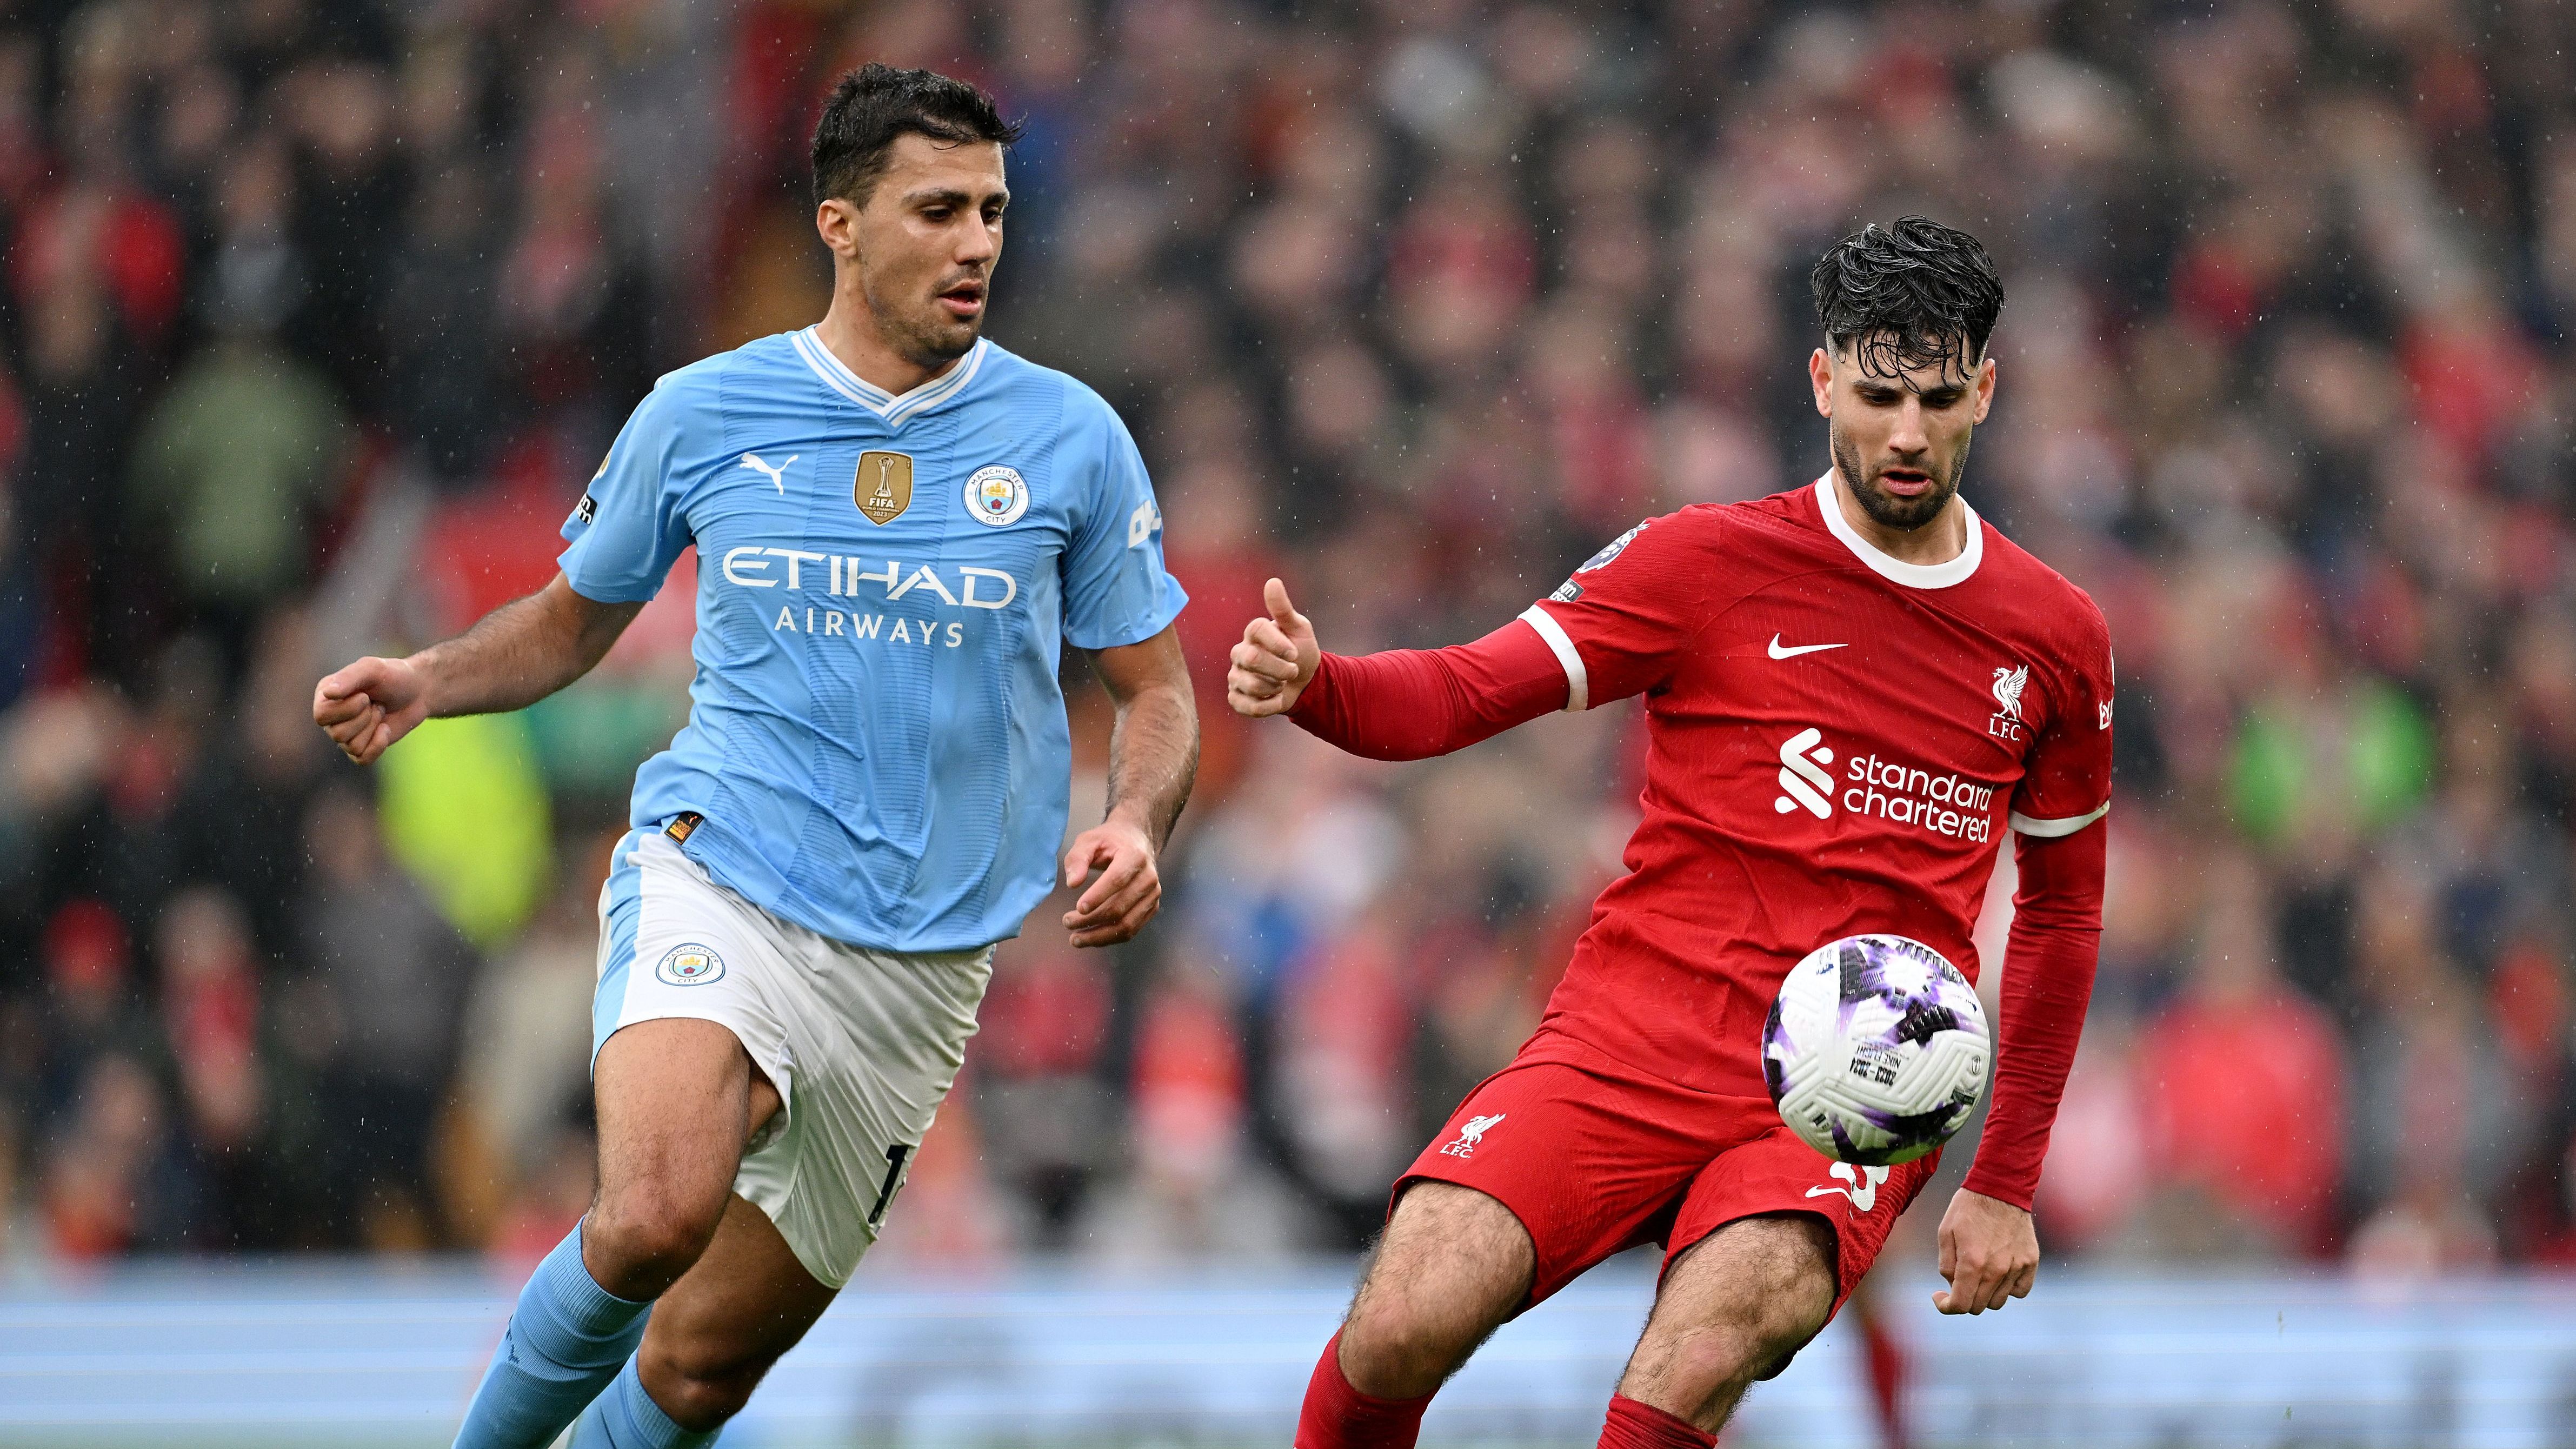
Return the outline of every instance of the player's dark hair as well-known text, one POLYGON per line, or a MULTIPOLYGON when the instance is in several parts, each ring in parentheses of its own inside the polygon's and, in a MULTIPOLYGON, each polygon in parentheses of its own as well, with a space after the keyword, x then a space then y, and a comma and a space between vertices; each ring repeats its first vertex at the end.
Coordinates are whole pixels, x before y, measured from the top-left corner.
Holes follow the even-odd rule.
POLYGON ((1919 216, 1906 216, 1886 228, 1873 223, 1839 240, 1820 257, 1810 274, 1813 297, 1830 349, 1838 354, 1857 339, 1864 372, 1893 377, 1907 368, 1927 366, 1957 367, 1962 340, 1971 368, 1982 359, 2004 299, 1998 271, 1982 245, 1970 234, 1919 216))
POLYGON ((887 166, 892 147, 903 133, 916 133, 944 143, 992 142, 1010 146, 1022 136, 1023 123, 1004 120, 993 97, 974 85, 923 69, 900 69, 872 62, 842 76, 825 103, 812 139, 810 152, 814 201, 838 198, 862 205, 887 166))

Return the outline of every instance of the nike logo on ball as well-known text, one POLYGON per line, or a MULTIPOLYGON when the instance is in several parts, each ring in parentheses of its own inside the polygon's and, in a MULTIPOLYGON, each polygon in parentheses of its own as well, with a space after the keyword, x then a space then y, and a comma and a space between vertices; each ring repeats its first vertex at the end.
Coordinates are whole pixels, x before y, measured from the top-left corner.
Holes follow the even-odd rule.
POLYGON ((1810 653, 1841 648, 1848 645, 1837 643, 1784 647, 1777 633, 1768 646, 1769 657, 1774 660, 1783 660, 1810 653))

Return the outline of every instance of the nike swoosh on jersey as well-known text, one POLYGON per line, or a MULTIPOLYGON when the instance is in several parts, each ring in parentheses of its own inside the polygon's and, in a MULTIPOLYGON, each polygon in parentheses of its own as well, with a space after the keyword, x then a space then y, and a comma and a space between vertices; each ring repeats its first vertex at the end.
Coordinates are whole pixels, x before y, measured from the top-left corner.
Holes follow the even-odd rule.
POLYGON ((1779 636, 1776 632, 1768 647, 1769 658, 1776 660, 1783 660, 1810 653, 1847 647, 1847 644, 1835 643, 1783 647, 1779 636))

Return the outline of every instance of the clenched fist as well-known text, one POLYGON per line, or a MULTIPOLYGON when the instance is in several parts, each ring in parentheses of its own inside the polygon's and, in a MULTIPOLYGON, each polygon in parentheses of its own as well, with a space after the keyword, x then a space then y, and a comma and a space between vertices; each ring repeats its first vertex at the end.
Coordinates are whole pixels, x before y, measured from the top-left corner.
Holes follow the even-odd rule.
POLYGON ((314 700, 313 717, 350 759, 362 765, 371 763, 428 715, 427 693, 420 669, 408 659, 362 658, 318 682, 314 700))
POLYGON ((1232 648, 1227 679, 1227 701, 1237 714, 1256 718, 1284 713, 1292 707, 1319 667, 1322 653, 1309 619, 1294 610, 1282 580, 1271 578, 1264 585, 1268 616, 1249 622, 1242 641, 1232 648))

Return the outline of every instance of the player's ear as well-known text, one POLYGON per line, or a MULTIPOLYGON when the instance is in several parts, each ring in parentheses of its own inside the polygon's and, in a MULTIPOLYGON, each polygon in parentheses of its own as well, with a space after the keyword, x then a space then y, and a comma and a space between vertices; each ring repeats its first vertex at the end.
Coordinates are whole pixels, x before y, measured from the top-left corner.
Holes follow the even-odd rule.
POLYGON ((1976 384, 1976 401, 1972 424, 1982 424, 1986 419, 1992 405, 1998 378, 1997 361, 1989 354, 1981 365, 1976 384))
POLYGON ((1820 415, 1827 418, 1832 416, 1831 398, 1832 394, 1832 357, 1824 347, 1818 347, 1811 354, 1809 369, 1815 404, 1820 415))
POLYGON ((816 221, 818 233, 826 246, 839 258, 855 257, 857 249, 856 230, 859 210, 851 201, 837 197, 828 197, 818 203, 816 221))

